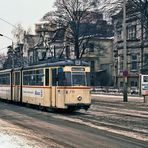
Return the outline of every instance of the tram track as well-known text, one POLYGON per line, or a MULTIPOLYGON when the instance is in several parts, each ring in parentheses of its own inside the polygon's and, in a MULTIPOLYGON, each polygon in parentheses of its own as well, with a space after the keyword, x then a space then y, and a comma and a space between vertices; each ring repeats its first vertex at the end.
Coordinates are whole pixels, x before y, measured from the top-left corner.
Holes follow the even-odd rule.
POLYGON ((130 133, 129 136, 131 136, 138 139, 148 141, 148 125, 147 127, 148 119, 148 113, 146 110, 146 105, 143 111, 138 104, 139 108, 132 106, 134 104, 126 104, 121 102, 120 104, 118 101, 118 104, 110 105, 114 103, 112 102, 107 102, 105 103, 101 101, 94 101, 92 104, 91 108, 86 112, 82 111, 76 113, 78 114, 72 114, 68 116, 59 117, 59 118, 63 118, 72 122, 76 122, 90 126, 95 126, 95 128, 99 128, 112 132, 116 132, 124 135, 128 135, 128 133, 130 133), (121 107, 116 107, 119 105, 121 107))
MULTIPOLYGON (((143 113, 146 113, 141 111, 141 117, 139 114, 137 118, 131 114, 128 118, 128 123, 126 118, 127 118, 126 114, 123 114, 123 111, 117 112, 118 108, 114 108, 110 107, 106 104, 102 104, 98 101, 97 103, 92 102, 92 104, 90 108, 87 112, 83 110, 71 113, 50 112, 40 111, 36 109, 28 108, 20 106, 6 104, 0 106, 1 111, 0 118, 13 124, 20 127, 22 129, 26 129, 38 135, 39 134, 39 140, 41 143, 48 144, 48 141, 52 141, 67 148, 72 147, 77 147, 81 144, 86 147, 89 147, 91 142, 95 145, 100 144, 101 145, 100 141, 96 141, 95 139, 90 139, 95 132, 95 138, 99 138, 102 134, 109 137, 106 138, 111 138, 118 141, 124 141, 128 142, 133 143, 132 146, 136 141, 136 146, 139 142, 144 144, 140 145, 138 147, 145 147, 145 142, 148 142, 147 136, 148 132, 147 125, 147 118, 144 119, 143 113), (86 132, 91 134, 86 136, 86 132), (90 136, 88 141, 87 136, 90 136), (80 139, 83 141, 76 141, 80 139), (92 130, 94 131, 92 135, 92 130), (130 118, 132 118, 131 120, 130 122, 130 118), (84 137, 81 135, 85 135, 84 137), (126 141, 125 139, 126 136, 126 141)), ((132 110, 131 113, 135 113, 132 110)), ((125 109, 123 107, 121 110, 125 109)))

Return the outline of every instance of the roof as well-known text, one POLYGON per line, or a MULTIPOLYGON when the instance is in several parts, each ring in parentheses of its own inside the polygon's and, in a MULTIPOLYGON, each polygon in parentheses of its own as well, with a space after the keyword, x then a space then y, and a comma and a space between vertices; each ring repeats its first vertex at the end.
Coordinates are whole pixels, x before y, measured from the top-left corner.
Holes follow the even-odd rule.
POLYGON ((13 69, 7 69, 3 70, 0 70, 0 73, 12 72, 10 71, 13 69))

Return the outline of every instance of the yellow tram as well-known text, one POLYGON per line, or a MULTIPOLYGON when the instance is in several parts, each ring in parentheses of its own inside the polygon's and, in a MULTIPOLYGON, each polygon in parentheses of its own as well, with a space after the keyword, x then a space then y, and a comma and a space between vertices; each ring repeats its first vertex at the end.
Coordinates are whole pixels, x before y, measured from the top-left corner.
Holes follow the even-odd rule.
POLYGON ((26 67, 22 68, 3 70, 0 71, 0 98, 17 102, 30 104, 37 105, 48 108, 52 108, 65 109, 76 110, 82 108, 86 110, 90 107, 91 102, 90 93, 91 88, 89 82, 90 67, 86 62, 78 61, 66 60, 68 61, 61 61, 39 65, 31 66, 26 67))

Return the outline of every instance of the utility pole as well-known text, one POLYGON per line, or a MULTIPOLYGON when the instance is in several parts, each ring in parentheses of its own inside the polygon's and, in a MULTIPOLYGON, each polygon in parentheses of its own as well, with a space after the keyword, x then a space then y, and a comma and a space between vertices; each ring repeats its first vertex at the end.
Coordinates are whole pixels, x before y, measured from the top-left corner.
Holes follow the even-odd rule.
POLYGON ((143 68, 144 60, 144 44, 143 39, 144 41, 144 34, 143 36, 144 32, 144 19, 142 15, 141 17, 141 68, 140 66, 141 70, 143 68))
POLYGON ((124 56, 123 63, 123 78, 124 82, 123 97, 123 101, 126 102, 128 101, 127 90, 127 80, 128 74, 127 59, 127 49, 126 34, 126 0, 123 0, 123 50, 124 54, 123 58, 124 56))

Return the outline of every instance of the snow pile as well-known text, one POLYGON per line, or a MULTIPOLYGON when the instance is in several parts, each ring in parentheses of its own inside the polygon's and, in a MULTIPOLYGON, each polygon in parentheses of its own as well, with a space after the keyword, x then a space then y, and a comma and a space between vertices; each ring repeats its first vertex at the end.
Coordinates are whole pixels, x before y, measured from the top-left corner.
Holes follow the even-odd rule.
POLYGON ((40 143, 40 142, 36 135, 35 135, 30 131, 22 128, 22 129, 19 127, 8 122, 4 120, 0 119, 0 148, 39 148, 43 147, 42 143, 40 143))
POLYGON ((32 145, 33 144, 27 144, 30 142, 28 141, 22 137, 17 136, 8 134, 9 133, 0 133, 0 148, 32 148, 32 146, 35 148, 36 147, 37 148, 37 147, 32 145))
POLYGON ((35 148, 39 148, 34 144, 36 144, 34 140, 32 141, 28 141, 30 140, 26 138, 25 135, 30 135, 29 131, 22 129, 19 128, 19 127, 12 124, 8 122, 1 119, 0 120, 0 148, 30 148, 34 147, 35 148))

